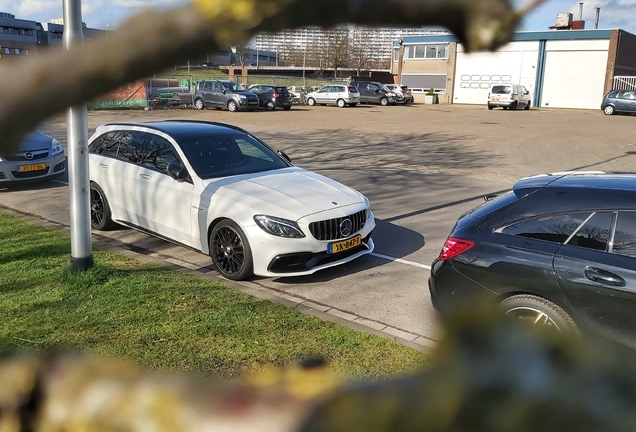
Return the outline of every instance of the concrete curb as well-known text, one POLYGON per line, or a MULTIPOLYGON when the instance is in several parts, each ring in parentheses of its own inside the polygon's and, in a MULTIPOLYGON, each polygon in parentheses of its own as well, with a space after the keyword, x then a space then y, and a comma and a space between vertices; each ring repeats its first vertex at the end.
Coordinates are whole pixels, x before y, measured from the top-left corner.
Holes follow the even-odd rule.
MULTIPOLYGON (((105 250, 117 252, 141 262, 154 264, 223 284, 260 299, 266 300, 296 309, 303 313, 359 331, 390 339, 421 352, 429 354, 436 348, 438 342, 418 334, 413 333, 379 322, 322 304, 275 290, 250 281, 236 282, 225 279, 219 276, 212 266, 201 267, 167 256, 163 256, 152 251, 93 233, 93 244, 105 250)), ((62 224, 0 205, 2 210, 23 220, 70 235, 70 228, 62 224)))

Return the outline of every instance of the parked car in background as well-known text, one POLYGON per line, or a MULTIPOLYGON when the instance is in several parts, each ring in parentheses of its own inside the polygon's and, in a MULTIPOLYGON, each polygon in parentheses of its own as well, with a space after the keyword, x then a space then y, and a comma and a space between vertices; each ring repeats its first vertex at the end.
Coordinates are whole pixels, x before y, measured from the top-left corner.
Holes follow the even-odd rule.
POLYGON ((601 108, 606 115, 612 115, 616 113, 627 113, 636 112, 636 90, 612 90, 605 95, 601 104, 601 108))
POLYGON ((66 159, 63 148, 55 138, 41 132, 34 131, 26 135, 23 139, 15 153, 10 154, 0 155, 0 183, 15 182, 40 179, 58 175, 64 173, 66 169, 66 159))
POLYGON ((379 82, 363 81, 355 81, 350 84, 356 87, 360 94, 360 103, 368 103, 379 104, 385 106, 390 104, 395 105, 398 99, 397 95, 389 90, 389 89, 379 82))
POLYGON ((89 142, 91 225, 95 230, 105 230, 117 223, 193 248, 211 256, 214 265, 222 276, 234 280, 248 279, 252 274, 275 277, 308 275, 322 269, 346 263, 373 251, 374 245, 371 236, 376 223, 368 199, 360 193, 331 179, 295 166, 284 153, 275 150, 245 130, 231 125, 190 121, 161 121, 145 123, 118 123, 99 126, 89 142))
POLYGON ((351 107, 355 107, 360 101, 360 94, 355 86, 341 84, 343 85, 327 85, 314 92, 308 93, 305 97, 305 103, 308 105, 313 106, 317 104, 325 105, 330 104, 334 104, 342 108, 348 105, 351 107))
POLYGON ((491 110, 495 107, 501 107, 504 109, 510 109, 515 110, 522 106, 525 110, 529 110, 531 106, 531 99, 529 91, 524 86, 515 84, 495 84, 491 86, 488 96, 488 109, 491 110))
POLYGON ((232 81, 218 80, 206 80, 198 82, 194 96, 194 104, 195 108, 201 110, 207 107, 213 107, 219 109, 227 109, 232 112, 243 110, 253 111, 259 108, 259 98, 253 93, 248 91, 242 86, 232 81))
POLYGON ((473 302, 476 296, 486 296, 499 303, 506 313, 517 320, 563 332, 595 334, 632 347, 636 347, 636 316, 633 312, 636 305, 636 175, 574 172, 534 176, 518 181, 510 191, 461 216, 447 239, 438 259, 433 262, 429 284, 432 301, 435 307, 443 311, 450 310, 464 302, 473 302))
POLYGON ((293 96, 285 86, 267 85, 253 85, 248 88, 249 91, 257 95, 259 99, 259 106, 265 108, 269 111, 272 111, 279 107, 285 110, 290 110, 292 106, 292 102, 293 96))
POLYGON ((410 89, 405 85, 391 84, 387 84, 386 87, 391 91, 397 95, 397 102, 407 104, 414 102, 414 98, 410 89))

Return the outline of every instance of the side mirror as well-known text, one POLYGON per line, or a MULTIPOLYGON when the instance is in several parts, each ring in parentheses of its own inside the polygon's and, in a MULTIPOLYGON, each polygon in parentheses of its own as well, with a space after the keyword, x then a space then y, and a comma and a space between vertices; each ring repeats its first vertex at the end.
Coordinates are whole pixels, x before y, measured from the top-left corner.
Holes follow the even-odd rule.
POLYGON ((292 163, 291 158, 284 152, 280 150, 277 151, 277 152, 281 157, 287 161, 287 162, 292 163))
POLYGON ((185 168, 175 163, 169 163, 166 169, 168 173, 173 179, 178 181, 180 182, 184 180, 186 171, 185 168))
POLYGON ((380 90, 378 89, 375 90, 376 93, 380 93, 380 90))

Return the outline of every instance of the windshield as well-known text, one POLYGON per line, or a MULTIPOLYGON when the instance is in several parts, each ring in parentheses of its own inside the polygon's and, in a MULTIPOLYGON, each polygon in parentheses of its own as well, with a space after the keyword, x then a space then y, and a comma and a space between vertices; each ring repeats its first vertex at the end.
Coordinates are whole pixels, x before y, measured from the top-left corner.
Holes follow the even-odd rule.
POLYGON ((238 175, 281 169, 290 166, 278 154, 262 143, 250 136, 245 134, 228 136, 205 136, 183 139, 179 144, 195 172, 200 178, 205 179, 238 175))
POLYGON ((246 91, 244 87, 243 86, 236 83, 226 82, 224 82, 222 83, 225 88, 231 92, 235 92, 246 91))
POLYGON ((389 92, 393 91, 386 86, 381 84, 379 86, 381 90, 383 90, 385 92, 389 92))

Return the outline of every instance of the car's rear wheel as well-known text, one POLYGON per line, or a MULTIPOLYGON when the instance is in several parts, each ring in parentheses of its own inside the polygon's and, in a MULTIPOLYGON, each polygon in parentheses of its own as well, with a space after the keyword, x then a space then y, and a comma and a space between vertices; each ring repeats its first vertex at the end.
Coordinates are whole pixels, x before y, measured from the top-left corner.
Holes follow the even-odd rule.
POLYGON ((500 304, 506 314, 515 320, 548 330, 554 330, 563 333, 579 334, 579 329, 568 313, 559 306, 548 300, 537 296, 536 295, 515 295, 504 300, 500 304))
POLYGON ((90 183, 91 221, 91 227, 96 230, 103 231, 111 228, 116 224, 112 221, 111 212, 108 201, 101 187, 95 183, 90 183))
POLYGON ((523 109, 528 110, 529 110, 531 106, 531 101, 528 101, 526 104, 525 108, 523 109))
POLYGON ((236 112, 238 109, 237 103, 233 100, 231 100, 227 103, 227 107, 230 112, 236 112))
POLYGON ((356 107, 357 105, 357 103, 350 103, 349 106, 352 107, 356 107))
POLYGON ((607 105, 603 110, 606 115, 611 115, 615 114, 615 109, 613 106, 609 105, 607 105))
POLYGON ((291 106, 287 106, 283 107, 284 110, 287 111, 291 110, 291 106))
POLYGON ((310 106, 315 106, 316 104, 316 103, 315 99, 311 98, 308 98, 307 100, 307 104, 310 106))
POLYGON ((269 111, 272 111, 276 109, 276 106, 274 102, 270 101, 268 101, 266 105, 266 109, 269 111))
POLYGON ((518 106, 518 102, 516 100, 510 107, 511 110, 517 110, 518 106))
POLYGON ((488 105, 488 110, 493 110, 494 107, 492 105, 488 105))
POLYGON ((197 99, 194 105, 197 110, 203 110, 204 108, 204 103, 202 99, 197 99))
POLYGON ((217 223, 211 232, 209 242, 210 253, 214 266, 221 275, 230 280, 243 280, 253 275, 253 261, 251 249, 248 240, 241 228, 233 221, 229 219, 224 219, 217 223))
POLYGON ((343 108, 346 106, 346 102, 342 99, 338 99, 337 104, 338 107, 343 108))

